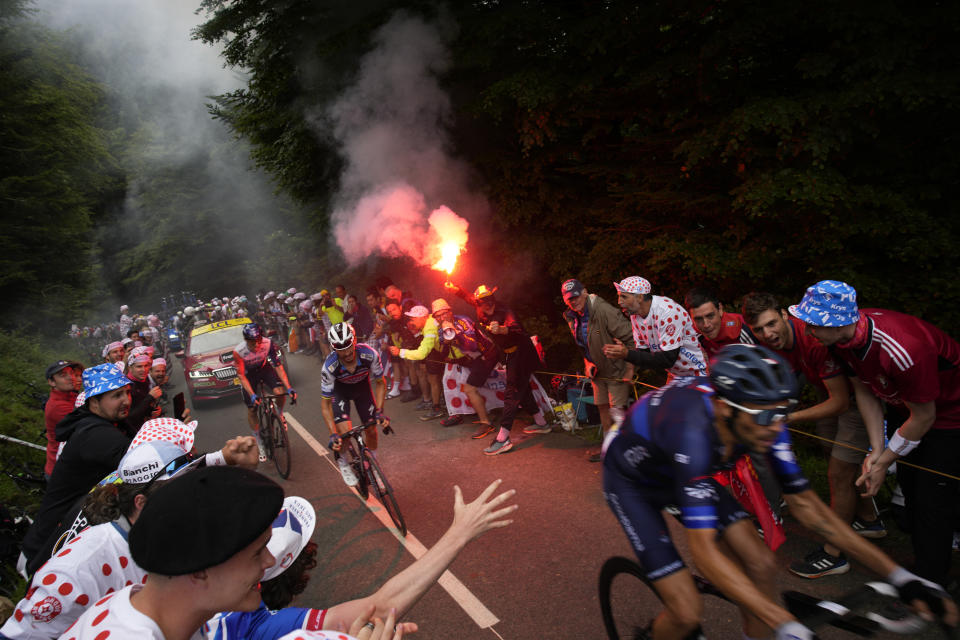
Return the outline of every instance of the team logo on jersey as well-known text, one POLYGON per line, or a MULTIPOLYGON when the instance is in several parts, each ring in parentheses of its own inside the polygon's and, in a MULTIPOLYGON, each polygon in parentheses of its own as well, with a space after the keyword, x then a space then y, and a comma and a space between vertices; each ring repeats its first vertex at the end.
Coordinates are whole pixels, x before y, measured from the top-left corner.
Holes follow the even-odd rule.
POLYGON ((772 448, 773 454, 776 458, 788 463, 796 463, 796 459, 792 449, 789 443, 775 443, 772 448))
POLYGON ((59 600, 53 596, 48 596, 35 604, 31 610, 31 614, 37 622, 49 622, 62 612, 62 606, 59 600))
POLYGON ((631 465, 635 465, 651 457, 649 452, 646 447, 639 445, 630 448, 624 452, 624 457, 631 465))
POLYGON ((711 483, 701 482, 695 485, 684 487, 684 493, 692 498, 701 500, 711 498, 716 498, 717 496, 715 487, 711 483))
POLYGON ((680 464, 690 464, 690 456, 681 453, 677 453, 673 456, 675 461, 680 464))

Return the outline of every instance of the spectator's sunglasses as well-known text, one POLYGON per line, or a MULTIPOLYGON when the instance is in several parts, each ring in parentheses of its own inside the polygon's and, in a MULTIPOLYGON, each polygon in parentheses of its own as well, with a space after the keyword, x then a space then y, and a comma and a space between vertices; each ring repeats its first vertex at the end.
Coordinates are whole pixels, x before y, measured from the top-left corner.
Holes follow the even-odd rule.
POLYGON ((163 479, 171 479, 188 470, 201 466, 205 461, 205 456, 194 457, 192 453, 187 453, 176 458, 170 462, 147 482, 143 488, 143 492, 147 492, 152 485, 158 480, 163 479))
POLYGON ((751 409, 735 403, 725 398, 720 399, 728 405, 752 416, 755 422, 760 426, 768 426, 777 421, 784 421, 789 413, 798 402, 794 399, 789 400, 787 406, 780 406, 770 409, 751 409))

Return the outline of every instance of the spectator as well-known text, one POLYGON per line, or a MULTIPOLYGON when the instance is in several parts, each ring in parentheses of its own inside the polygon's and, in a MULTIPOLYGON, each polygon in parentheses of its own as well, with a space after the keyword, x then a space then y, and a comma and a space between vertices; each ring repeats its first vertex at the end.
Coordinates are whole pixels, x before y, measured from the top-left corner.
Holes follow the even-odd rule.
MULTIPOLYGON (((446 359, 467 369, 469 374, 462 387, 477 415, 480 426, 473 437, 482 438, 492 430, 484 399, 477 389, 484 385, 497 363, 499 354, 493 342, 477 330, 473 322, 466 316, 454 315, 450 306, 444 298, 433 300, 432 311, 440 329, 439 338, 446 359)), ((462 423, 462 415, 455 414, 440 422, 444 426, 453 426, 462 423)))
POLYGON ((346 302, 349 295, 345 288, 345 285, 339 284, 334 286, 334 297, 346 302))
MULTIPOLYGON (((510 435, 518 409, 523 408, 531 414, 538 426, 546 423, 532 394, 529 379, 540 363, 540 358, 528 334, 513 311, 495 298, 496 287, 490 288, 481 284, 472 295, 465 292, 458 286, 448 282, 444 285, 477 309, 477 328, 498 347, 506 366, 505 395, 499 430, 493 443, 483 451, 487 455, 497 455, 509 451, 513 446, 510 435)), ((482 424, 473 438, 483 438, 489 431, 481 433, 487 426, 482 424)))
POLYGON ((888 310, 858 309, 855 289, 844 282, 824 280, 808 288, 800 304, 789 308, 791 314, 806 323, 806 331, 828 348, 849 367, 857 404, 866 423, 872 448, 858 482, 868 496, 876 495, 890 465, 900 458, 916 466, 897 465, 897 475, 905 500, 906 521, 910 525, 918 575, 938 584, 945 584, 950 569, 955 511, 960 472, 960 345, 940 329, 914 316, 888 310), (883 418, 881 400, 887 403, 888 445, 883 447, 883 418))
POLYGON ((127 361, 127 376, 131 382, 130 390, 131 396, 131 402, 130 409, 125 421, 131 434, 135 434, 144 422, 154 417, 158 417, 162 409, 159 403, 162 393, 162 388, 158 386, 151 387, 149 373, 153 359, 148 347, 138 347, 133 350, 127 361))
POLYGON ((109 363, 86 369, 83 373, 85 404, 73 411, 57 424, 56 433, 57 440, 65 443, 59 459, 53 469, 47 489, 34 521, 22 542, 22 559, 29 573, 33 573, 48 556, 54 540, 49 540, 64 512, 80 497, 90 490, 98 481, 116 468, 133 435, 123 421, 130 409, 130 380, 109 363))
POLYGON ((694 288, 687 292, 685 299, 685 306, 691 317, 694 327, 698 334, 698 340, 705 357, 709 361, 725 345, 738 343, 755 344, 756 340, 740 314, 725 311, 715 294, 703 288, 694 288))
POLYGON ((131 585, 101 600, 82 615, 71 630, 79 640, 107 633, 116 638, 188 638, 216 613, 223 611, 253 611, 260 605, 258 585, 265 569, 274 565, 275 560, 267 548, 272 523, 280 511, 283 501, 283 490, 276 483, 253 471, 234 467, 206 467, 176 478, 153 492, 130 531, 129 542, 132 558, 148 575, 146 583, 131 585))
POLYGON ((614 284, 618 292, 618 303, 630 317, 636 349, 630 349, 618 340, 604 346, 604 355, 613 359, 625 359, 639 369, 665 370, 669 376, 705 376, 707 371, 707 365, 688 314, 679 304, 667 297, 652 295, 650 283, 642 277, 632 276, 614 284))
MULTIPOLYGON (((631 349, 635 347, 630 324, 620 311, 595 294, 590 294, 579 280, 569 278, 561 286, 562 296, 568 308, 564 315, 574 339, 583 354, 585 371, 592 384, 594 401, 600 414, 602 428, 605 435, 613 425, 620 426, 630 399, 633 365, 621 359, 612 359, 604 355, 603 346, 617 341, 631 349)), ((599 462, 602 458, 598 449, 590 455, 590 462, 599 462)))
POLYGON ((418 304, 405 313, 408 333, 419 339, 417 347, 412 349, 400 348, 393 346, 389 347, 391 355, 414 363, 414 366, 423 367, 426 381, 422 387, 423 399, 416 409, 428 411, 421 419, 428 420, 443 417, 445 413, 444 407, 441 403, 441 379, 443 368, 441 356, 437 349, 438 343, 438 328, 437 321, 424 306, 418 304))
POLYGON ((361 342, 366 342, 373 333, 374 327, 374 320, 366 306, 361 305, 355 295, 349 295, 346 299, 347 304, 344 318, 352 323, 356 331, 358 338, 361 342))
MULTIPOLYGON (((743 302, 743 316, 758 341, 783 357, 797 375, 802 375, 816 390, 820 401, 812 406, 790 412, 787 416, 788 424, 815 422, 817 435, 836 445, 825 447, 829 456, 828 475, 831 493, 831 510, 864 537, 877 538, 887 535, 883 524, 877 517, 872 498, 859 497, 855 484, 865 451, 870 447, 865 425, 855 405, 850 402, 851 389, 839 364, 822 344, 806 333, 804 323, 786 313, 772 294, 755 292, 747 295, 743 302)), ((850 565, 837 548, 825 545, 814 550, 802 561, 791 564, 790 570, 801 577, 816 578, 831 574, 847 573, 850 565)))
POLYGON ((82 377, 83 367, 79 362, 61 360, 47 367, 45 375, 47 382, 50 387, 50 393, 44 407, 45 427, 47 441, 44 474, 48 481, 52 473, 60 445, 56 438, 56 425, 68 414, 73 411, 75 401, 79 392, 83 389, 82 377))
POLYGON ((125 351, 123 343, 119 341, 115 341, 106 345, 103 350, 103 358, 106 363, 119 363, 122 369, 125 351))
MULTIPOLYGON (((402 401, 409 401, 419 397, 419 388, 414 389, 408 376, 408 363, 398 356, 391 356, 390 360, 394 373, 394 382, 393 389, 388 393, 387 398, 400 397, 402 401)), ((404 346, 402 335, 405 329, 403 325, 403 312, 400 303, 389 299, 385 307, 387 320, 386 324, 382 325, 382 329, 388 336, 389 344, 398 348, 404 346)))

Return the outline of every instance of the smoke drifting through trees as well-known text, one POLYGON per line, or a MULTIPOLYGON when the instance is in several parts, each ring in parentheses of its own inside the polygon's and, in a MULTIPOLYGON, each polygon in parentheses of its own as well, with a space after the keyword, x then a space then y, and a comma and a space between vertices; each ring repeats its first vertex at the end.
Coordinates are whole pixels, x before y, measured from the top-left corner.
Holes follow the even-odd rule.
POLYGON ((207 113, 208 97, 244 87, 245 79, 223 68, 218 49, 190 39, 192 29, 200 20, 194 13, 196 2, 184 0, 46 0, 39 2, 37 19, 55 29, 68 31, 84 63, 105 86, 121 131, 120 148, 115 152, 127 182, 125 199, 112 218, 98 228, 105 291, 115 290, 130 303, 146 297, 145 303, 155 304, 162 294, 190 288, 204 295, 238 294, 263 276, 262 260, 270 249, 267 237, 292 218, 289 203, 276 199, 266 176, 251 169, 247 143, 233 140, 225 126, 207 113), (286 216, 278 215, 280 209, 288 209, 286 216))
POLYGON ((468 167, 451 154, 447 130, 451 117, 450 101, 437 80, 451 65, 447 42, 456 33, 452 24, 432 24, 400 12, 374 34, 373 49, 361 61, 355 82, 329 107, 309 116, 313 125, 322 136, 333 134, 346 161, 332 215, 335 238, 346 259, 354 265, 370 255, 408 256, 423 266, 439 259, 436 249, 440 230, 450 225, 464 233, 466 221, 458 221, 455 212, 473 220, 486 213, 487 203, 470 185, 468 167))

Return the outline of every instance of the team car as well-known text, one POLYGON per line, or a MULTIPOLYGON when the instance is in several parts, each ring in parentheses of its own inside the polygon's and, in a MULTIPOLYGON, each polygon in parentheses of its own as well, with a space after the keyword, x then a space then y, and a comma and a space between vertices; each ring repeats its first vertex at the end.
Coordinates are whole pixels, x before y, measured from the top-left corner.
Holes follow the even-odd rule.
POLYGON ((243 341, 242 331, 243 326, 252 322, 250 318, 245 317, 213 322, 195 327, 190 332, 183 361, 184 375, 190 397, 194 402, 219 398, 241 392, 240 384, 236 369, 233 365, 233 349, 243 341))

